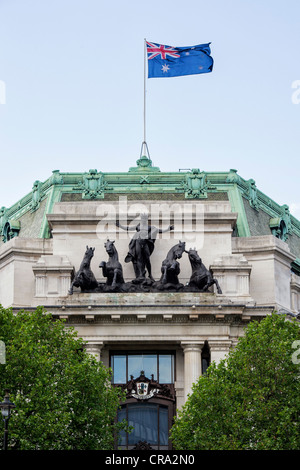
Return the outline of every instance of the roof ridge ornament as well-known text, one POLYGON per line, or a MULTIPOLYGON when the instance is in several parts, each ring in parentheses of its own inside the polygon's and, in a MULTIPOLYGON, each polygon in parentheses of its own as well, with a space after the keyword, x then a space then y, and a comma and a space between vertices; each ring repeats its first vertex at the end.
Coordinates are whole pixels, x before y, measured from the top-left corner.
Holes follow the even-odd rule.
POLYGON ((247 192, 249 199, 250 206, 254 209, 258 211, 260 206, 258 196, 256 183, 254 179, 250 179, 247 181, 248 189, 247 187, 247 192))
MULTIPOLYGON (((129 172, 145 172, 143 171, 152 172, 160 172, 160 168, 152 166, 152 161, 149 156, 145 155, 146 154, 142 155, 143 148, 143 144, 142 147, 140 158, 136 161, 137 166, 129 168, 129 172)), ((148 144, 144 143, 142 143, 146 145, 148 144)))
POLYGON ((42 183, 38 180, 36 180, 33 185, 32 192, 32 200, 30 204, 30 212, 34 212, 35 211, 39 208, 42 197, 41 192, 42 183))

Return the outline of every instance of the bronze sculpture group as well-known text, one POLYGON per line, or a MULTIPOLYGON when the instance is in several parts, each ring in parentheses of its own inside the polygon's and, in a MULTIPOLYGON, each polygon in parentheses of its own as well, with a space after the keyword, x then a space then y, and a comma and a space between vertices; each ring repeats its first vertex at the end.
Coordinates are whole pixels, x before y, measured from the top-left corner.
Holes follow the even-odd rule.
POLYGON ((157 292, 165 290, 178 291, 206 292, 215 283, 218 294, 222 293, 218 281, 213 277, 213 273, 204 266, 200 257, 195 249, 185 250, 185 242, 180 241, 169 250, 166 257, 161 266, 161 276, 159 281, 155 281, 152 275, 150 257, 154 250, 155 241, 158 233, 163 233, 175 229, 171 224, 167 229, 162 230, 148 224, 148 216, 141 215, 141 222, 135 227, 124 227, 117 221, 116 226, 127 231, 134 230, 136 231, 129 244, 128 254, 125 258, 125 263, 132 262, 136 278, 129 282, 125 282, 123 275, 123 269, 118 257, 118 253, 113 241, 107 240, 104 245, 109 258, 107 262, 103 261, 99 264, 107 283, 98 283, 90 267, 91 262, 95 249, 87 246, 85 254, 79 269, 76 273, 70 287, 69 294, 73 294, 73 288, 78 287, 83 292, 157 292), (192 271, 189 283, 185 286, 179 282, 180 264, 177 260, 182 257, 183 253, 187 253, 191 265, 192 271), (146 279, 146 270, 149 274, 146 279))

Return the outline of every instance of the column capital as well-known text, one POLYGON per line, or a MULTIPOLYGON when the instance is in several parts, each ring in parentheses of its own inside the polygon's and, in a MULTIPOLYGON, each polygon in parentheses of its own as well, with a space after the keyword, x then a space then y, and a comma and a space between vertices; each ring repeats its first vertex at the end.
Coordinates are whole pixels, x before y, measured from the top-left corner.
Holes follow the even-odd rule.
POLYGON ((99 362, 100 358, 101 350, 103 346, 104 345, 102 341, 89 341, 85 346, 86 349, 88 353, 96 357, 96 358, 99 362))
POLYGON ((182 347, 184 352, 188 351, 192 351, 192 350, 201 352, 205 342, 203 341, 181 341, 181 347, 182 347))
POLYGON ((93 347, 102 349, 103 345, 104 345, 103 341, 91 340, 93 341, 89 341, 86 343, 86 347, 93 347))
POLYGON ((211 351, 227 351, 231 348, 232 344, 232 341, 230 340, 208 340, 208 344, 211 351))
POLYGON ((232 346, 232 341, 228 339, 220 340, 222 339, 209 340, 208 338, 208 344, 210 349, 211 355, 211 362, 215 362, 217 364, 222 360, 226 358, 226 357, 229 353, 232 346))

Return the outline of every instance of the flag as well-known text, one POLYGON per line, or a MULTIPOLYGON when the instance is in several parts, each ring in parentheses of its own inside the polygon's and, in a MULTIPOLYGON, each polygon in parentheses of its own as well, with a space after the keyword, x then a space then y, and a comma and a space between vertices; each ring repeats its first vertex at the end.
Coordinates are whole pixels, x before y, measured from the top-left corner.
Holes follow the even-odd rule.
POLYGON ((146 41, 146 47, 148 63, 148 78, 157 77, 171 77, 212 72, 213 67, 213 59, 210 55, 210 43, 187 47, 173 47, 154 43, 146 41))

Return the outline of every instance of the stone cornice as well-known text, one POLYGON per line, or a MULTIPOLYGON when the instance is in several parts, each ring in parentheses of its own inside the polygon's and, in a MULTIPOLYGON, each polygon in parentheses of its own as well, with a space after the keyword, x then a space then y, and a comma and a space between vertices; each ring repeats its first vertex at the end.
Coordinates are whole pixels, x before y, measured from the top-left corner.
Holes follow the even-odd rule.
POLYGON ((296 256, 291 253, 289 247, 287 243, 271 235, 264 235, 266 236, 261 236, 242 238, 233 238, 232 243, 232 253, 242 253, 247 259, 249 255, 254 256, 258 255, 265 256, 272 255, 276 256, 280 258, 290 265, 292 261, 296 259, 296 256))
POLYGON ((52 240, 40 239, 25 239, 16 237, 4 244, 0 248, 0 266, 5 264, 13 259, 38 258, 42 255, 52 255, 53 251, 52 246, 52 240))
POLYGON ((69 322, 102 322, 115 324, 118 323, 143 323, 143 322, 171 324, 182 323, 212 322, 231 322, 235 319, 243 324, 255 318, 261 318, 269 314, 274 310, 274 306, 258 306, 224 302, 208 303, 174 303, 176 302, 164 303, 129 302, 123 303, 95 303, 76 300, 70 302, 65 296, 58 299, 51 299, 55 303, 47 304, 43 298, 36 298, 36 305, 31 307, 32 311, 37 305, 43 305, 46 310, 52 313, 54 317, 64 318, 69 322))

